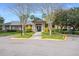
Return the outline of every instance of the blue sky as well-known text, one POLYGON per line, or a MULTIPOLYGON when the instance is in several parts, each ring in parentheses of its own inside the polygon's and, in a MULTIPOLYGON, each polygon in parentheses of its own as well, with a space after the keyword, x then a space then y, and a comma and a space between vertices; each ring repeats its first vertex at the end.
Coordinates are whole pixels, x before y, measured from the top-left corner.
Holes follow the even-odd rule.
MULTIPOLYGON (((7 4, 9 3, 5 4, 7 3, 4 4, 3 2, 1 5, 0 3, 0 16, 4 17, 5 21, 6 22, 15 21, 19 21, 18 17, 14 14, 9 11, 9 7, 13 7, 14 4, 9 4, 11 3, 7 4)), ((33 4, 32 7, 33 8, 35 12, 33 14, 37 17, 41 18, 42 16, 41 12, 39 10, 42 5, 43 4, 33 4)), ((68 8, 66 9, 74 7, 79 7, 79 4, 77 3, 65 3, 63 4, 64 8, 68 8)))

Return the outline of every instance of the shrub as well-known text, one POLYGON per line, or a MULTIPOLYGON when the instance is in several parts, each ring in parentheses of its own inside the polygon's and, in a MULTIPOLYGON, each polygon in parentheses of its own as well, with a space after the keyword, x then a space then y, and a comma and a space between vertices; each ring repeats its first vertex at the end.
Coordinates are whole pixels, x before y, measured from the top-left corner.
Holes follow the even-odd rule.
POLYGON ((27 33, 28 32, 31 32, 32 30, 32 26, 28 25, 26 28, 27 33))
POLYGON ((52 32, 60 32, 60 29, 53 29, 52 32))
POLYGON ((18 30, 7 30, 7 32, 16 32, 18 30))
POLYGON ((48 32, 49 31, 48 27, 45 27, 44 32, 48 32))
POLYGON ((64 34, 68 34, 70 32, 66 31, 63 31, 60 33, 64 34))
POLYGON ((79 31, 74 31, 73 35, 74 34, 75 34, 79 35, 79 31))

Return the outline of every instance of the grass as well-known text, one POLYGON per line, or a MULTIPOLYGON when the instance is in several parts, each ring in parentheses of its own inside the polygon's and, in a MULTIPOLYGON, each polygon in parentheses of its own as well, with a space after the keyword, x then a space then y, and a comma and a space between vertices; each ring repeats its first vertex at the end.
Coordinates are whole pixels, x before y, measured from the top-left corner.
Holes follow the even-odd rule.
POLYGON ((20 32, 0 32, 0 36, 14 36, 16 38, 29 38, 35 33, 33 32, 26 32, 25 35, 22 36, 20 32))
POLYGON ((16 34, 16 32, 0 32, 0 36, 8 36, 16 34))
POLYGON ((19 33, 14 35, 14 37, 19 38, 29 38, 35 33, 33 32, 28 32, 26 33, 24 34, 26 35, 22 35, 19 33))
POLYGON ((62 34, 58 33, 52 33, 51 37, 48 32, 42 32, 42 39, 49 40, 49 39, 54 40, 52 39, 59 40, 64 40, 65 38, 66 37, 62 34))

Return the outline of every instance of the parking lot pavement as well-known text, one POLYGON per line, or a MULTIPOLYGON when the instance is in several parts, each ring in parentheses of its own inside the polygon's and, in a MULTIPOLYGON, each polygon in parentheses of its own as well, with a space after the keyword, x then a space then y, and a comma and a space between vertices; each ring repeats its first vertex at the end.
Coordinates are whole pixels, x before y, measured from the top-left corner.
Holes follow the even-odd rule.
POLYGON ((13 40, 9 38, 11 37, 0 37, 0 56, 79 56, 79 41, 78 37, 71 37, 73 36, 69 37, 68 36, 68 40, 62 41, 48 40, 13 40), (72 38, 76 40, 71 40, 72 38))

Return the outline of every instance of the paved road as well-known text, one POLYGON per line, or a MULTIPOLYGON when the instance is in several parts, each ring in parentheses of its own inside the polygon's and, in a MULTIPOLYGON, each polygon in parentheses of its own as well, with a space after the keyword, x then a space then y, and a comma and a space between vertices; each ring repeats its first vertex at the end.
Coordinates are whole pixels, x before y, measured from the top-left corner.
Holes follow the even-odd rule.
POLYGON ((50 41, 46 40, 48 41, 42 40, 15 40, 9 38, 11 37, 0 37, 0 56, 73 56, 71 55, 75 56, 79 56, 79 38, 77 37, 72 37, 74 36, 70 37, 69 36, 68 40, 64 41, 50 41), (76 40, 71 40, 74 39, 76 40))
POLYGON ((78 40, 79 42, 79 35, 66 35, 68 36, 68 40, 78 40))

